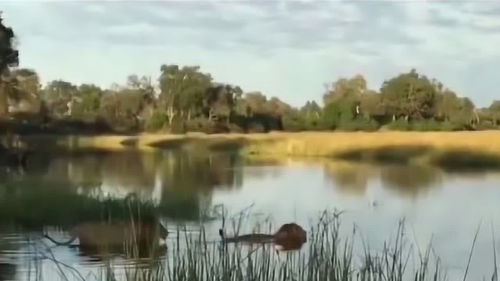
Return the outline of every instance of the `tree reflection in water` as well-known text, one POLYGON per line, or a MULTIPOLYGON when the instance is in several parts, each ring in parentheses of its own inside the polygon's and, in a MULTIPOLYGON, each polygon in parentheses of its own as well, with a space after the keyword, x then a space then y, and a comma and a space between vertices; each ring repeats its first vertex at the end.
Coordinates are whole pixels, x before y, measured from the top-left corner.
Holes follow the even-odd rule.
POLYGON ((389 166, 382 168, 380 176, 383 184, 388 188, 402 195, 413 198, 421 195, 434 188, 439 186, 443 179, 443 172, 436 168, 427 166, 405 165, 403 166, 389 166))
POLYGON ((383 187, 398 193, 400 195, 410 197, 416 197, 435 187, 439 186, 442 181, 445 173, 436 167, 428 166, 391 164, 379 165, 350 162, 336 161, 326 162, 324 167, 325 171, 325 176, 332 181, 336 189, 343 194, 357 196, 364 196, 371 180, 381 179, 383 187))

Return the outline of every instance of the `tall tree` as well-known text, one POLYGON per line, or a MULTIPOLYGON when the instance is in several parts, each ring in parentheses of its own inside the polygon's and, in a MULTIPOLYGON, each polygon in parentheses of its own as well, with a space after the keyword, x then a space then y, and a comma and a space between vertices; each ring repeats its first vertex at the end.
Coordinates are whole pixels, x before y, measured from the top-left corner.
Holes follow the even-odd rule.
POLYGON ((354 120, 361 113, 360 104, 364 96, 371 92, 367 87, 366 79, 361 75, 358 74, 350 78, 341 78, 331 84, 327 89, 327 91, 323 98, 325 106, 323 117, 323 124, 328 128, 336 128, 342 123, 348 123, 354 120))
POLYGON ((382 95, 373 91, 368 91, 363 95, 361 96, 360 103, 360 111, 362 116, 367 119, 369 118, 372 119, 378 117, 382 117, 387 114, 386 109, 383 103, 382 95))
POLYGON ((79 102, 74 105, 73 112, 74 115, 85 116, 93 116, 97 115, 100 107, 100 101, 103 94, 103 90, 99 87, 93 84, 83 84, 78 86, 77 92, 75 94, 78 98, 79 102))
POLYGON ((500 125, 500 100, 494 100, 489 107, 481 109, 480 112, 482 122, 486 121, 487 122, 491 122, 491 125, 496 126, 500 125))
POLYGON ((18 83, 18 88, 26 94, 32 97, 37 98, 40 93, 40 79, 38 74, 35 70, 31 69, 22 68, 12 71, 11 75, 16 79, 18 83))
MULTIPOLYGON (((114 85, 112 90, 105 91, 100 94, 99 107, 100 115, 114 128, 118 130, 135 131, 143 129, 147 121, 152 116, 155 105, 155 101, 154 88, 149 78, 143 76, 139 78, 137 75, 131 75, 127 77, 126 86, 114 85)), ((87 86, 88 90, 95 95, 99 90, 92 86, 87 86)), ((81 86, 80 91, 84 90, 81 86)))
POLYGON ((304 114, 308 116, 312 115, 313 116, 319 117, 319 116, 321 112, 321 107, 315 102, 317 101, 307 101, 305 105, 300 108, 300 111, 304 114))
POLYGON ((447 88, 440 82, 434 79, 433 78, 433 83, 435 86, 436 92, 434 104, 435 104, 434 117, 436 120, 450 122, 462 129, 470 126, 474 123, 478 123, 478 116, 474 105, 470 99, 466 98, 458 97, 455 92, 447 88))
POLYGON ((348 123, 352 121, 356 118, 357 110, 357 101, 351 98, 346 97, 342 97, 334 100, 326 105, 324 109, 323 118, 323 124, 329 129, 333 129, 338 128, 342 125, 348 123))
POLYGON ((169 126, 172 126, 174 118, 179 117, 189 119, 195 114, 199 113, 202 109, 203 105, 203 97, 207 88, 211 87, 212 78, 210 74, 200 73, 200 66, 185 66, 181 68, 177 65, 162 65, 159 81, 161 91, 160 98, 160 106, 166 111, 168 118, 169 126))
POLYGON ((427 77, 424 76, 417 73, 415 69, 412 69, 409 73, 405 73, 384 82, 381 89, 381 93, 383 98, 383 102, 389 113, 395 117, 403 116, 406 120, 410 119, 425 119, 433 116, 434 104, 436 92, 436 88, 427 77))
POLYGON ((18 51, 14 49, 13 41, 15 37, 12 28, 7 27, 3 24, 1 12, 0 13, 0 117, 8 113, 8 97, 13 93, 9 79, 9 68, 13 67, 18 65, 19 59, 18 51))
POLYGON ((27 111, 34 113, 39 111, 41 102, 40 97, 40 87, 41 89, 40 80, 38 75, 35 70, 25 68, 13 70, 10 75, 12 92, 16 93, 11 98, 16 102, 15 106, 18 110, 26 112, 27 111))
POLYGON ((335 101, 342 98, 349 98, 353 100, 359 100, 360 96, 364 94, 367 90, 367 83, 365 78, 361 75, 356 75, 353 77, 348 79, 346 78, 341 78, 331 84, 327 88, 327 93, 324 95, 323 100, 326 105, 335 101))
POLYGON ((322 110, 320 106, 314 101, 309 101, 301 108, 300 109, 300 113, 301 117, 303 120, 304 129, 309 130, 317 129, 321 129, 321 125, 320 123, 322 115, 322 110))
POLYGON ((74 102, 74 99, 78 99, 77 92, 78 94, 78 87, 69 82, 61 80, 55 80, 48 83, 45 87, 42 93, 42 98, 46 101, 48 109, 53 116, 59 117, 72 114, 72 106, 74 102))
POLYGON ((253 115, 261 113, 265 113, 265 106, 267 102, 267 97, 260 92, 249 92, 244 95, 244 98, 238 106, 244 116, 249 117, 253 116, 253 115))
POLYGON ((214 118, 225 120, 228 125, 231 116, 235 110, 235 107, 243 92, 241 87, 224 84, 218 84, 211 87, 207 88, 205 95, 203 99, 203 104, 209 121, 214 121, 214 118))

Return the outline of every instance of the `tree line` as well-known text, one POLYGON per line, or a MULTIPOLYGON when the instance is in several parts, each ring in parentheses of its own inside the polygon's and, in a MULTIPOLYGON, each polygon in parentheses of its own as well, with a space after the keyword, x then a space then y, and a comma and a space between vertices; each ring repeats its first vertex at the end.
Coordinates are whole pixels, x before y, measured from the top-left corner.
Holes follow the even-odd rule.
POLYGON ((387 80, 376 90, 368 88, 366 79, 361 75, 339 79, 326 86, 321 105, 314 101, 309 101, 301 107, 294 107, 275 97, 270 98, 260 92, 246 92, 239 86, 215 81, 211 74, 203 71, 199 66, 181 66, 173 64, 162 64, 157 77, 130 75, 122 86, 117 84, 105 89, 93 84, 74 84, 68 81, 55 80, 41 86, 39 73, 32 69, 17 68, 19 56, 13 42, 15 35, 11 28, 4 26, 0 17, 0 120, 10 128, 32 132, 42 132, 75 133, 164 131, 174 133, 197 131, 209 133, 244 132, 267 132, 273 130, 295 131, 314 130, 345 130, 349 131, 364 130, 369 131, 382 129, 403 130, 468 130, 497 129, 500 124, 500 101, 494 101, 488 108, 477 108, 469 98, 459 96, 436 79, 429 78, 413 69, 387 80))

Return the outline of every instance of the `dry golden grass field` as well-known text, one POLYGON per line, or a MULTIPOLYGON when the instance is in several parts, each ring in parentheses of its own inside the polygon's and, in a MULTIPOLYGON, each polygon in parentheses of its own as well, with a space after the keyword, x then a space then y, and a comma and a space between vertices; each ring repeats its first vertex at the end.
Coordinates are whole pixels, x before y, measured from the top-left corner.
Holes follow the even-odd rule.
POLYGON ((487 131, 467 132, 462 132, 308 132, 292 133, 274 132, 266 134, 218 134, 210 135, 195 133, 190 133, 183 135, 153 134, 145 134, 130 136, 87 136, 69 137, 35 136, 27 138, 27 142, 35 146, 43 147, 48 144, 75 150, 90 149, 96 149, 113 151, 130 149, 147 151, 161 148, 192 147, 203 147, 211 149, 237 149, 246 154, 270 156, 323 157, 340 158, 354 160, 390 160, 410 162, 444 162, 460 165, 464 164, 470 166, 500 164, 500 131, 487 131))

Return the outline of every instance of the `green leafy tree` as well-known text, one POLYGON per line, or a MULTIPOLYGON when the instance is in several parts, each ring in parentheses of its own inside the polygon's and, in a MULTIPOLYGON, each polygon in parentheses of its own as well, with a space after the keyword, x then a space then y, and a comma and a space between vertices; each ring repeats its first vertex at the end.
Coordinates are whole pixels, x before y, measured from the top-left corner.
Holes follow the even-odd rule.
POLYGON ((78 98, 78 102, 75 103, 73 110, 73 115, 77 116, 86 117, 90 117, 88 116, 95 117, 99 113, 100 103, 103 94, 103 90, 99 87, 93 84, 83 84, 78 86, 78 90, 75 94, 78 98))
POLYGON ((325 105, 334 102, 339 99, 348 98, 352 100, 359 100, 361 96, 366 93, 367 89, 367 83, 365 78, 361 75, 356 75, 353 77, 348 79, 346 78, 341 78, 331 84, 327 88, 327 93, 324 95, 323 100, 325 105))
POLYGON ((333 129, 341 127, 343 123, 344 124, 352 122, 356 117, 356 113, 357 101, 352 98, 348 97, 343 97, 335 100, 326 105, 324 111, 323 118, 323 122, 324 126, 328 129, 333 129))
POLYGON ((78 87, 69 82, 61 80, 55 80, 48 83, 42 92, 42 97, 45 101, 47 105, 48 109, 52 116, 59 118, 72 115, 72 106, 76 97, 77 99, 78 87))
POLYGON ((153 117, 153 115, 157 110, 156 105, 155 90, 151 80, 149 77, 143 76, 139 78, 137 75, 132 75, 127 78, 127 83, 129 91, 133 91, 137 95, 141 97, 140 102, 141 100, 138 116, 141 126, 145 124, 147 120, 153 117))
POLYGON ((100 101, 100 114, 115 130, 122 131, 127 131, 136 130, 140 127, 138 115, 140 111, 142 102, 142 97, 131 91, 124 90, 119 92, 108 92, 103 95, 100 101))
POLYGON ((14 47, 14 43, 13 43, 15 36, 12 28, 5 26, 2 21, 1 12, 0 15, 0 117, 6 115, 8 112, 8 98, 14 96, 16 92, 12 88, 12 84, 9 78, 9 68, 13 67, 18 65, 19 59, 18 51, 14 47))
MULTIPOLYGON (((154 97, 154 90, 149 79, 143 77, 139 79, 136 75, 132 75, 127 78, 126 86, 122 87, 116 85, 114 90, 105 91, 101 94, 99 113, 114 129, 122 131, 135 131, 144 129, 149 119, 153 117, 155 104, 154 97)), ((93 92, 97 91, 94 88, 93 92)))
POLYGON ((203 108, 203 100, 205 92, 211 85, 212 79, 211 75, 199 72, 200 66, 185 66, 181 68, 177 65, 162 65, 159 81, 161 91, 160 98, 160 107, 165 110, 168 117, 168 123, 171 128, 174 118, 180 117, 182 119, 190 120, 192 116, 200 113, 203 108))
POLYGON ((17 69, 12 71, 7 75, 5 75, 3 81, 5 86, 4 90, 9 103, 9 113, 37 113, 40 108, 40 100, 39 96, 40 86, 38 74, 34 71, 30 69, 17 69))
POLYGON ((243 99, 237 104, 237 112, 246 118, 246 129, 253 132, 259 132, 282 129, 283 125, 281 119, 285 112, 289 110, 289 106, 275 97, 268 100, 267 97, 260 92, 250 92, 245 94, 243 99))
POLYGON ((22 68, 12 71, 11 75, 16 79, 19 90, 23 92, 23 96, 28 96, 32 98, 38 99, 40 94, 41 87, 39 75, 36 71, 31 69, 22 68))
POLYGON ((209 121, 220 120, 224 120, 228 124, 229 124, 231 116, 235 110, 235 107, 238 101, 241 97, 243 92, 241 88, 237 86, 228 85, 224 84, 220 84, 207 88, 203 99, 203 103, 206 114, 209 121))
POLYGON ((494 100, 490 106, 489 109, 496 112, 500 112, 500 100, 494 100))
POLYGON ((383 83, 381 90, 384 105, 388 113, 392 115, 394 119, 398 117, 404 117, 405 120, 413 119, 418 120, 429 118, 433 116, 434 110, 434 104, 436 93, 436 88, 428 78, 417 73, 415 69, 413 69, 408 73, 401 74, 383 83))
POLYGON ((300 108, 300 114, 305 131, 306 130, 315 130, 322 129, 321 119, 322 117, 322 110, 320 106, 314 101, 308 101, 304 106, 300 108))
POLYGON ((309 117, 309 116, 319 118, 321 114, 321 107, 314 101, 307 101, 305 105, 301 107, 300 112, 305 115, 309 117))
POLYGON ((293 110, 291 106, 276 97, 272 97, 265 105, 265 110, 267 117, 267 121, 269 129, 276 130, 283 130, 283 119, 287 114, 293 110))
POLYGON ((494 128, 498 128, 496 127, 500 125, 500 100, 494 100, 489 107, 486 108, 482 108, 478 113, 478 119, 480 119, 482 127, 494 128))
POLYGON ((385 107, 383 103, 383 99, 382 95, 372 91, 369 91, 361 97, 360 102, 360 109, 361 115, 365 118, 369 119, 377 117, 386 116, 387 112, 385 107))
POLYGON ((265 111, 269 114, 276 118, 279 118, 288 112, 292 109, 291 106, 277 98, 278 97, 272 97, 265 105, 265 111))
POLYGON ((457 97, 455 93, 449 90, 445 90, 443 93, 438 96, 436 103, 436 117, 441 120, 446 122, 450 122, 454 124, 458 125, 462 127, 469 125, 475 120, 477 119, 475 107, 471 100, 467 98, 461 98, 457 97))
POLYGON ((365 78, 361 75, 356 75, 350 79, 345 78, 341 78, 333 83, 327 88, 327 92, 323 98, 325 105, 322 124, 330 129, 342 127, 342 125, 352 123, 361 112, 360 104, 364 96, 371 92, 367 88, 367 83, 365 78))
POLYGON ((240 111, 243 115, 247 117, 251 117, 257 114, 267 113, 265 111, 265 106, 267 102, 267 97, 260 92, 249 92, 244 95, 244 99, 242 100, 238 106, 240 111))
POLYGON ((282 118, 283 129, 286 131, 290 131, 294 132, 309 129, 311 128, 307 126, 305 119, 306 121, 305 115, 300 112, 300 111, 296 109, 292 109, 292 110, 286 113, 282 118))
POLYGON ((283 125, 283 129, 289 131, 316 130, 322 129, 322 125, 321 121, 322 115, 322 110, 320 106, 314 101, 307 101, 306 104, 299 109, 293 108, 289 106, 287 110, 283 114, 282 119, 283 125))

